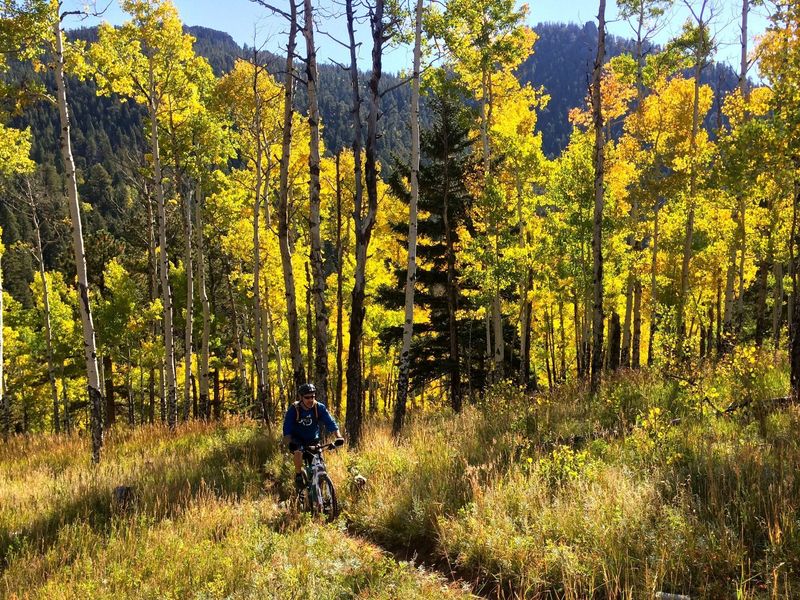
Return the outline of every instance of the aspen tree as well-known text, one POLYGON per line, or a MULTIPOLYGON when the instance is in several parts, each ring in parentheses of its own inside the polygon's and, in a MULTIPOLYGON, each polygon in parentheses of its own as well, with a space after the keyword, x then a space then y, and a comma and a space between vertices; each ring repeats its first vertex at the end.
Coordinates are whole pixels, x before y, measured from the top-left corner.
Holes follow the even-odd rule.
POLYGON ((591 90, 593 123, 595 140, 594 149, 594 209, 592 247, 593 261, 593 340, 590 385, 592 393, 596 394, 599 389, 602 368, 603 334, 603 269, 602 236, 604 193, 605 157, 604 152, 605 142, 603 132, 604 122, 601 89, 601 79, 605 53, 605 0, 600 0, 598 16, 598 43, 591 90))
POLYGON ((684 357, 685 318, 686 305, 689 292, 689 284, 690 266, 695 225, 697 184, 698 174, 698 154, 697 141, 700 124, 700 100, 701 74, 712 50, 712 42, 709 36, 708 25, 714 14, 710 0, 700 0, 697 10, 689 0, 684 0, 684 4, 688 7, 697 26, 685 28, 686 40, 690 46, 693 60, 694 90, 693 111, 690 142, 689 171, 689 183, 687 193, 687 211, 681 268, 680 285, 676 313, 675 329, 676 341, 675 353, 679 357, 684 357))
POLYGON ((171 103, 179 99, 183 102, 197 101, 200 94, 199 84, 209 77, 210 67, 205 59, 196 56, 192 46, 194 38, 184 33, 175 8, 169 1, 123 0, 122 7, 133 19, 116 29, 107 24, 100 25, 97 42, 89 48, 89 67, 94 76, 101 94, 117 93, 146 106, 149 119, 154 191, 156 200, 158 228, 158 259, 163 311, 162 319, 164 343, 164 382, 166 393, 166 415, 169 426, 173 429, 177 422, 177 399, 172 295, 169 272, 170 268, 167 243, 167 212, 159 133, 162 117, 168 117, 171 103))
POLYGON ((315 348, 314 377, 319 401, 327 404, 328 378, 328 312, 325 302, 325 291, 326 285, 322 254, 322 245, 320 233, 320 120, 318 94, 318 74, 314 33, 313 0, 304 0, 304 25, 303 32, 306 44, 306 86, 308 98, 308 119, 310 132, 309 143, 309 220, 311 243, 310 258, 313 276, 313 286, 311 291, 315 310, 314 328, 315 348))
POLYGON ((420 156, 419 94, 420 92, 421 42, 423 7, 423 0, 417 0, 415 8, 415 35, 414 40, 411 103, 410 113, 411 129, 410 199, 409 206, 409 227, 407 253, 407 276, 405 286, 405 307, 402 344, 397 381, 397 394, 394 406, 393 433, 398 434, 402 428, 405 415, 409 381, 410 353, 414 319, 414 296, 416 277, 417 213, 417 207, 419 195, 419 184, 418 180, 420 156))
POLYGON ((62 4, 60 1, 53 5, 57 12, 53 16, 53 33, 55 40, 55 52, 54 56, 58 106, 61 129, 60 141, 61 153, 66 172, 66 194, 68 198, 72 230, 73 251, 76 265, 79 304, 83 333, 90 413, 92 445, 92 461, 99 464, 103 443, 103 430, 101 416, 102 395, 100 389, 100 381, 98 368, 94 326, 89 297, 89 288, 85 254, 75 165, 72 153, 70 130, 70 117, 65 80, 65 64, 63 35, 61 23, 63 16, 61 12, 62 4))

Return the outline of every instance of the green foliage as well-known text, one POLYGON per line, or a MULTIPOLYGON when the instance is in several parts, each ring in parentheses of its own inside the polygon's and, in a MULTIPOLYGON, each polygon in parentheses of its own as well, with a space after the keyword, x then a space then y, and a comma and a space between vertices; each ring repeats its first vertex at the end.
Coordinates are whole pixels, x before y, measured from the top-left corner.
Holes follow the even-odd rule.
MULTIPOLYGON (((539 459, 535 466, 535 473, 553 488, 566 483, 571 480, 577 480, 591 477, 592 467, 589 452, 585 450, 575 452, 570 446, 559 445, 546 457, 539 459)), ((532 458, 526 459, 532 463, 532 458)))
POLYGON ((22 131, 7 127, 0 122, 0 176, 7 177, 13 174, 21 173, 31 171, 34 165, 30 158, 31 147, 30 130, 22 131))

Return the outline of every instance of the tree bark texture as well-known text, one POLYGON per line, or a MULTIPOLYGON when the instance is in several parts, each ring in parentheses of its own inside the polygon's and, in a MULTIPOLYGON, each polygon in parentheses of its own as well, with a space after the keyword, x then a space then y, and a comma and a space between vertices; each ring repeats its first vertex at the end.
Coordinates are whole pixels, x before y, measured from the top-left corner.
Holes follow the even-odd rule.
POLYGON ((184 336, 184 360, 185 364, 184 383, 184 406, 183 419, 188 420, 190 412, 192 383, 193 377, 193 340, 194 288, 193 243, 193 217, 192 213, 193 207, 193 194, 190 190, 184 196, 185 223, 184 258, 184 264, 186 276, 186 312, 184 336))
POLYGON ((255 181, 253 211, 253 307, 254 325, 253 329, 255 369, 257 382, 256 386, 257 402, 261 409, 262 418, 265 423, 269 424, 269 412, 266 407, 265 352, 262 333, 261 266, 260 222, 262 195, 263 169, 263 154, 261 117, 262 99, 260 95, 258 85, 261 68, 258 61, 258 52, 254 48, 253 55, 253 80, 252 84, 254 96, 254 130, 256 134, 255 181))
POLYGON ((279 202, 278 210, 279 216, 279 241, 287 306, 287 319, 294 386, 296 390, 306 379, 302 356, 297 308, 295 280, 291 257, 289 218, 289 170, 291 155, 291 149, 294 88, 294 61, 298 24, 295 2, 289 2, 290 9, 289 30, 286 60, 286 72, 284 86, 284 113, 281 160, 280 165, 279 202))
MULTIPOLYGON (((360 174, 360 158, 356 158, 356 189, 354 213, 356 240, 355 280, 352 295, 347 375, 347 406, 346 425, 352 447, 359 445, 363 415, 363 391, 362 360, 359 350, 362 341, 365 312, 365 273, 368 247, 376 217, 378 201, 377 194, 377 132, 380 103, 379 86, 382 74, 382 53, 384 41, 384 0, 376 0, 370 15, 373 44, 372 51, 372 69, 369 82, 370 101, 368 115, 365 149, 365 176, 368 201, 366 214, 363 214, 362 195, 359 190, 360 174)), ((358 88, 358 68, 355 55, 356 49, 352 0, 347 0, 346 4, 351 60, 351 82, 353 87, 354 141, 353 149, 355 158, 360 156, 361 146, 360 98, 358 88)))
POLYGON ((309 222, 311 242, 310 256, 313 278, 312 296, 314 301, 315 317, 314 337, 315 341, 314 379, 317 387, 317 399, 327 405, 328 375, 328 327, 329 319, 327 307, 325 303, 325 290, 326 284, 322 253, 322 244, 320 232, 320 118, 317 89, 318 81, 317 59, 314 39, 313 0, 304 0, 304 33, 307 51, 306 66, 306 79, 308 99, 308 119, 310 131, 309 152, 309 199, 310 213, 309 222))
POLYGON ((196 190, 195 228, 197 255, 198 289, 202 311, 202 332, 199 367, 199 411, 201 418, 206 419, 210 418, 209 391, 209 357, 210 351, 209 347, 210 333, 210 308, 206 282, 205 243, 203 232, 203 204, 201 188, 199 184, 196 190))
POLYGON ((603 361, 602 353, 603 347, 603 327, 604 323, 603 306, 603 273, 602 230, 604 195, 604 142, 603 129, 604 123, 602 111, 601 84, 602 71, 605 55, 605 0, 600 0, 598 16, 598 45, 591 88, 593 120, 595 132, 594 157, 594 204, 592 245, 593 257, 593 341, 590 386, 593 395, 599 391, 603 361))
POLYGON ((343 279, 343 258, 342 229, 343 225, 342 216, 342 192, 340 166, 341 160, 341 154, 337 153, 335 162, 336 176, 336 211, 337 226, 336 241, 337 263, 337 318, 336 341, 336 364, 335 413, 338 418, 341 414, 343 385, 343 279))
POLYGON ((419 111, 422 18, 423 6, 422 0, 417 0, 415 11, 415 41, 414 45, 411 102, 411 150, 409 218, 407 261, 407 276, 405 286, 405 309, 402 344, 397 379, 397 394, 394 407, 393 434, 397 434, 401 431, 405 415, 409 381, 410 351, 413 332, 414 304, 414 296, 416 280, 417 210, 419 191, 418 177, 420 158, 420 134, 419 111))
POLYGON ((72 225, 72 241, 77 273, 77 281, 79 304, 84 342, 84 352, 87 375, 87 387, 90 412, 90 426, 92 437, 92 461, 99 464, 103 442, 103 432, 101 416, 101 406, 102 400, 96 350, 95 333, 89 298, 89 291, 75 166, 72 153, 70 134, 70 121, 64 72, 64 64, 63 41, 60 18, 61 2, 53 25, 56 44, 55 65, 55 74, 57 90, 57 98, 61 128, 60 139, 61 153, 66 172, 66 188, 72 225))

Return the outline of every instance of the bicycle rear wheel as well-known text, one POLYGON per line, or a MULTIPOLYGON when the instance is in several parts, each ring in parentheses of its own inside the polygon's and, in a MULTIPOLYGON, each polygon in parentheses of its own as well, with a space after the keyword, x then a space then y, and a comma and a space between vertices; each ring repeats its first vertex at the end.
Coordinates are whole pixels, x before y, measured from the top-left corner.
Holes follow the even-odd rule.
POLYGON ((319 490, 322 509, 322 515, 325 520, 329 522, 334 520, 339 514, 339 510, 337 498, 333 483, 327 475, 321 475, 319 479, 319 490))

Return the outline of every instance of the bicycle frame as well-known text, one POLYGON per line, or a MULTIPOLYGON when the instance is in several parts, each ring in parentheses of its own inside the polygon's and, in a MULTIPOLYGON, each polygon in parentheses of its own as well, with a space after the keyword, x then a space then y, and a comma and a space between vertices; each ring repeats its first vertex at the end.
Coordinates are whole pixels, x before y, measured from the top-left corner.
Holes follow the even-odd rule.
POLYGON ((338 439, 337 442, 316 446, 309 446, 304 449, 303 458, 306 477, 306 487, 297 494, 302 504, 314 514, 326 514, 326 509, 333 512, 335 516, 338 512, 333 484, 328 476, 323 454, 325 450, 334 449, 342 444, 338 439), (323 479, 329 491, 328 501, 330 505, 326 507, 326 500, 322 488, 323 479), (309 504, 304 504, 307 499, 309 504), (304 499, 304 492, 307 496, 304 499))
POLYGON ((306 453, 311 455, 311 460, 306 462, 305 467, 307 478, 307 482, 306 490, 309 496, 314 512, 322 513, 323 509, 322 495, 319 484, 320 476, 326 473, 326 468, 321 451, 313 452, 306 451, 306 453))

